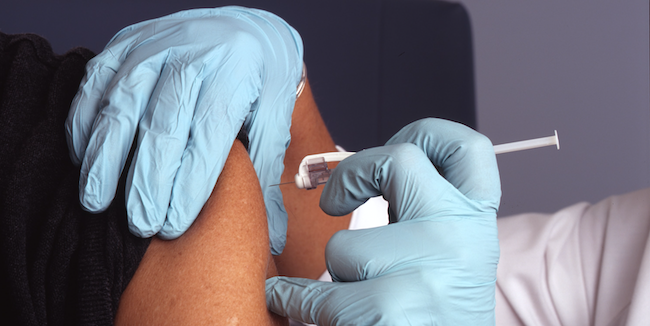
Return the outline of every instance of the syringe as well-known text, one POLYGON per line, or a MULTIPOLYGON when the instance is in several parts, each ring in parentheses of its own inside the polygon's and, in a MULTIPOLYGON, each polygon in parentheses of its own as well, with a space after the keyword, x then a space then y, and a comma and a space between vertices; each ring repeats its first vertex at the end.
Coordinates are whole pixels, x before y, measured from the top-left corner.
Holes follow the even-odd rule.
POLYGON ((513 142, 494 146, 494 150, 496 154, 500 154, 505 153, 519 151, 536 148, 548 146, 556 145, 557 149, 560 149, 559 139, 558 134, 556 129, 553 136, 545 137, 522 141, 513 142))
MULTIPOLYGON (((295 176, 295 181, 273 185, 271 186, 276 186, 295 183, 298 188, 303 189, 315 189, 318 185, 326 183, 332 172, 328 167, 327 163, 330 162, 340 161, 356 153, 354 152, 330 152, 328 153, 315 154, 306 156, 300 163, 298 172, 295 176)), ((556 130, 553 136, 545 137, 522 141, 513 142, 494 146, 494 150, 496 154, 500 154, 542 147, 555 145, 559 151, 560 147, 557 131, 556 130)))

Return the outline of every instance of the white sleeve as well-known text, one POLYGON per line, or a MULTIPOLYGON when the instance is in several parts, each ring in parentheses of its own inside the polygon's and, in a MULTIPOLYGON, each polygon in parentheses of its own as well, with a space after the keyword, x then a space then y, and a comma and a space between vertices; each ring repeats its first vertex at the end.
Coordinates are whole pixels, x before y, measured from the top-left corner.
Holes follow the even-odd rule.
POLYGON ((501 258, 498 267, 496 316, 498 325, 650 325, 650 315, 646 312, 650 304, 650 188, 619 196, 610 197, 595 205, 580 203, 553 214, 525 214, 498 219, 501 258))

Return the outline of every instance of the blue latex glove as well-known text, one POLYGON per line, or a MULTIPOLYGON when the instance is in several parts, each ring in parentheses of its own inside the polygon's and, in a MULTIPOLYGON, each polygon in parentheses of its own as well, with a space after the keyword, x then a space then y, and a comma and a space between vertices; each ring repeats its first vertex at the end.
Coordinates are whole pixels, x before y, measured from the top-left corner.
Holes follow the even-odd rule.
POLYGON ((267 187, 280 182, 285 151, 290 140, 290 121, 302 72, 302 42, 298 33, 279 17, 264 11, 239 7, 189 10, 132 25, 117 33, 103 51, 87 64, 85 75, 66 122, 67 139, 73 162, 81 165, 80 200, 87 211, 98 212, 106 209, 114 197, 119 178, 137 130, 137 149, 128 173, 126 188, 126 200, 131 232, 142 237, 150 237, 156 234, 165 239, 173 239, 185 232, 192 223, 209 196, 221 171, 235 137, 243 124, 250 140, 249 153, 260 180, 268 213, 272 248, 277 255, 283 250, 286 234, 286 216, 279 187, 267 187))
POLYGON ((335 282, 331 283, 296 278, 276 277, 266 281, 267 304, 273 312, 299 320, 320 325, 494 325, 496 271, 499 255, 496 222, 496 214, 500 199, 500 183, 494 151, 488 138, 462 125, 439 119, 424 119, 408 125, 387 142, 386 146, 365 150, 346 159, 337 166, 325 187, 320 205, 330 215, 341 215, 351 212, 371 197, 381 194, 389 203, 390 225, 372 229, 339 231, 330 239, 326 251, 327 267, 335 282))

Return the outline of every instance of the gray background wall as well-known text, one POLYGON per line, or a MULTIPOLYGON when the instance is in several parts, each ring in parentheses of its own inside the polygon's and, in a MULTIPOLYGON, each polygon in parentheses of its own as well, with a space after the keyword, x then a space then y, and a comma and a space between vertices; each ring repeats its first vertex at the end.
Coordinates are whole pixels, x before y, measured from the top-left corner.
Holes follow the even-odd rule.
POLYGON ((645 0, 610 1, 598 0, 548 0, 544 1, 484 0, 461 0, 470 13, 473 25, 477 95, 478 129, 492 139, 495 144, 550 135, 557 128, 561 142, 561 151, 549 148, 502 155, 498 157, 502 179, 503 195, 500 216, 527 211, 550 212, 582 200, 594 202, 608 196, 650 186, 649 18, 649 2, 645 0))

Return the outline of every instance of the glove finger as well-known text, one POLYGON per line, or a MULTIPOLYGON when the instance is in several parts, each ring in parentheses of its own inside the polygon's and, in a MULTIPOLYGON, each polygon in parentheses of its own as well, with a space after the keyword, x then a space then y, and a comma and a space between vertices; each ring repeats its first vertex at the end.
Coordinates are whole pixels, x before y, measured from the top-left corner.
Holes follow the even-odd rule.
POLYGON ((266 296, 267 306, 271 311, 298 321, 320 325, 409 325, 413 324, 422 325, 431 320, 430 315, 432 298, 428 295, 422 302, 412 303, 413 298, 423 298, 422 294, 426 292, 422 287, 422 282, 407 273, 403 273, 395 278, 388 278, 359 282, 336 283, 315 281, 307 279, 283 277, 274 277, 266 280, 266 296))
POLYGON ((248 126, 247 131, 250 140, 249 147, 250 156, 261 184, 267 212, 271 250, 273 255, 278 255, 282 252, 286 242, 287 222, 287 216, 280 187, 270 185, 279 184, 284 168, 284 157, 291 138, 290 130, 292 114, 295 103, 295 88, 292 83, 284 83, 281 90, 273 90, 278 95, 274 100, 265 99, 265 103, 260 105, 255 112, 255 116, 249 119, 244 123, 248 126), (272 107, 268 107, 268 103, 272 103, 272 107))
POLYGON ((281 255, 286 244, 286 238, 288 223, 288 216, 283 204, 283 199, 281 190, 277 187, 268 187, 263 188, 263 194, 267 213, 270 247, 272 255, 281 255), (271 188, 277 188, 275 189, 269 189, 271 188))
MULTIPOLYGON (((291 117, 291 113, 288 113, 288 121, 275 122, 270 125, 266 123, 270 121, 258 116, 256 124, 265 124, 266 126, 259 129, 266 129, 267 132, 259 132, 249 133, 249 152, 261 185, 266 208, 269 232, 269 238, 272 255, 277 255, 281 254, 286 243, 286 239, 288 216, 284 207, 282 193, 279 187, 269 185, 279 184, 282 173, 284 169, 284 158, 286 149, 290 139, 290 134, 289 130, 291 117)), ((279 111, 277 115, 281 115, 279 111)))
POLYGON ((333 235, 327 244, 325 253, 327 269, 335 282, 349 282, 369 280, 390 272, 399 267, 405 261, 420 261, 424 258, 430 259, 428 250, 422 250, 431 247, 425 242, 435 235, 435 229, 433 234, 428 233, 428 228, 421 227, 413 228, 410 223, 398 223, 375 228, 355 230, 342 230, 333 235), (410 248, 397 253, 396 248, 410 248), (397 238, 395 234, 403 235, 397 238))
POLYGON ((261 53, 258 42, 247 34, 235 33, 231 36, 237 38, 228 42, 229 47, 219 53, 220 57, 211 56, 211 66, 203 68, 212 74, 203 80, 190 130, 190 136, 174 181, 166 220, 158 235, 165 239, 177 238, 187 230, 197 216, 209 196, 224 165, 234 140, 253 104, 259 95, 261 70, 261 53))
POLYGON ((150 57, 141 63, 134 64, 128 59, 109 84, 101 102, 101 108, 93 127, 91 135, 81 168, 80 185, 80 200, 82 205, 91 212, 101 211, 107 208, 114 196, 118 181, 133 141, 137 126, 143 114, 158 79, 164 56, 160 55, 150 57))
POLYGON ((330 215, 343 215, 352 211, 362 204, 369 198, 381 194, 389 203, 389 214, 390 222, 394 222, 425 218, 463 214, 471 204, 451 185, 440 175, 424 153, 419 148, 412 144, 405 143, 374 148, 362 151, 342 161, 333 172, 325 186, 320 201, 321 208, 330 215))
MULTIPOLYGON (((268 309, 280 315, 299 321, 306 323, 324 325, 329 325, 330 317, 328 314, 328 308, 339 305, 343 306, 343 302, 331 296, 337 288, 344 290, 346 284, 316 281, 308 279, 284 277, 273 277, 266 280, 266 300, 268 309)), ((355 293, 350 291, 349 296, 355 293)))
MULTIPOLYGON (((484 271, 483 266, 494 266, 489 271, 495 271, 498 258, 498 248, 495 224, 486 219, 477 221, 472 219, 451 217, 446 219, 422 219, 397 223, 369 229, 339 231, 330 239, 325 250, 326 266, 333 280, 339 282, 350 282, 370 280, 399 271, 415 268, 426 269, 433 272, 453 270, 455 275, 459 277, 476 278, 477 273, 484 271), (486 233, 491 237, 486 240, 486 233)), ((486 278, 493 279, 494 275, 490 273, 486 278)))
MULTIPOLYGON (((134 40, 130 33, 134 30, 140 30, 140 33, 147 22, 142 22, 127 27, 116 33, 108 43, 103 51, 89 61, 86 65, 86 73, 80 84, 79 89, 73 100, 65 125, 67 142, 72 162, 76 165, 81 165, 84 157, 94 123, 101 109, 104 95, 117 72, 121 69, 123 63, 134 47, 141 40, 134 40)), ((148 35, 152 33, 143 33, 148 35)))
POLYGON ((108 84, 113 78, 120 65, 110 54, 104 51, 89 61, 86 66, 86 72, 80 84, 79 89, 73 100, 65 123, 66 137, 71 160, 77 166, 81 165, 87 147, 94 121, 99 113, 101 105, 101 100, 108 84))
POLYGON ((466 126, 446 120, 429 118, 416 121, 406 126, 391 138, 386 144, 409 143, 415 144, 425 152, 433 164, 440 169, 442 175, 456 188, 468 198, 480 204, 484 209, 495 211, 498 207, 501 195, 499 174, 495 154, 490 140, 486 137, 466 126))
POLYGON ((168 210, 173 183, 180 164, 183 153, 187 145, 193 113, 199 93, 201 81, 198 77, 198 70, 172 58, 164 66, 145 113, 139 124, 137 148, 131 165, 126 183, 126 196, 129 227, 132 233, 142 237, 152 237, 163 227, 168 210))

